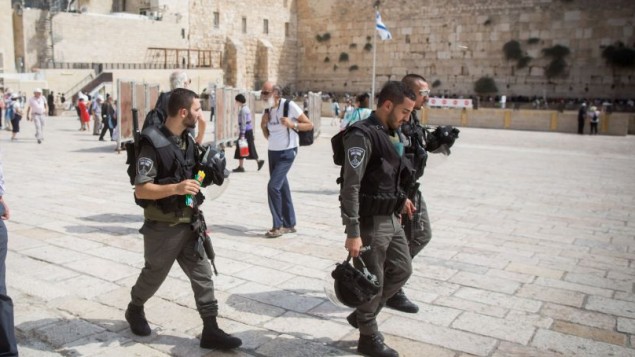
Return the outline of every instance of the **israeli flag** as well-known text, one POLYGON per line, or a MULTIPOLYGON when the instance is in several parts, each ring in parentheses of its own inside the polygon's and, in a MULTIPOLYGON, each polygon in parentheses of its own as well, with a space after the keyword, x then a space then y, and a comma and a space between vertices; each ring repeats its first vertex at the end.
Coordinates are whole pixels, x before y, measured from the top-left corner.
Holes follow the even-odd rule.
POLYGON ((392 35, 391 34, 383 23, 379 12, 377 10, 376 15, 376 30, 378 31, 379 35, 382 40, 388 40, 392 39, 392 35))

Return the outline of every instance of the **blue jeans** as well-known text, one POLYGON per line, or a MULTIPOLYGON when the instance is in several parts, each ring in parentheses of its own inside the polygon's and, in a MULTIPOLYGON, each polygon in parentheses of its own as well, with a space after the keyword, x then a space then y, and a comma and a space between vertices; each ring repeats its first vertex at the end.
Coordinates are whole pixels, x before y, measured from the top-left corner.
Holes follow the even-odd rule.
POLYGON ((268 201, 273 220, 273 228, 276 229, 282 227, 290 228, 296 226, 296 219, 287 176, 297 154, 297 148, 280 151, 268 151, 270 178, 268 185, 268 201))
MULTIPOLYGON (((6 295, 6 266, 5 264, 7 252, 8 234, 4 221, 0 220, 0 356, 18 356, 14 327, 13 303, 10 297, 6 295)), ((4 208, 0 203, 0 215, 4 214, 4 208)))

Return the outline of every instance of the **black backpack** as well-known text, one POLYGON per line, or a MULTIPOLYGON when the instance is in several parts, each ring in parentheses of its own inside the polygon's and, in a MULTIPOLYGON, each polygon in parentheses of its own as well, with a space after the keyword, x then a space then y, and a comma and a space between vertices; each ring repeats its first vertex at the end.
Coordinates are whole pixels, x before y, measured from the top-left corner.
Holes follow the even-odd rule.
MULTIPOLYGON (((299 137, 299 145, 302 146, 309 146, 313 144, 314 138, 314 130, 312 129, 309 131, 296 131, 299 137)), ((283 105, 283 117, 288 117, 289 107, 290 100, 285 100, 285 101, 283 105)))
POLYGON ((154 126, 161 127, 165 122, 167 118, 167 114, 166 110, 169 99, 171 92, 161 93, 158 98, 154 108, 147 113, 144 122, 142 130, 144 130, 150 126, 154 126))

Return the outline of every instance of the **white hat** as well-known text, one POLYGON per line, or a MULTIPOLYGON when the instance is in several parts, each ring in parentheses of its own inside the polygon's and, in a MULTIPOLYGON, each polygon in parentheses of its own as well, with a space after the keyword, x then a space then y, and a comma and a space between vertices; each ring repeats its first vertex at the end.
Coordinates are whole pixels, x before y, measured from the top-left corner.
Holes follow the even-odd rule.
POLYGON ((42 89, 38 88, 35 88, 34 91, 34 93, 42 93, 42 89))
POLYGON ((96 100, 103 101, 104 99, 102 95, 98 95, 96 99, 96 100))

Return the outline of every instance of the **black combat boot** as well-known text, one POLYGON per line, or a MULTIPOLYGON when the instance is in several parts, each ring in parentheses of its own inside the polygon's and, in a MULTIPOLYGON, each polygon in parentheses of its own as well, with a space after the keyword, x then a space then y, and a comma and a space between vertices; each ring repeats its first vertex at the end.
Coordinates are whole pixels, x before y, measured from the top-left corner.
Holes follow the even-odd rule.
POLYGON ((242 342, 239 338, 229 335, 219 328, 217 322, 216 317, 206 317, 203 319, 204 325, 201 336, 200 345, 201 348, 210 349, 223 349, 221 350, 233 349, 241 346, 242 342))
POLYGON ((419 311, 419 307, 414 303, 408 299, 402 288, 398 292, 386 301, 386 306, 396 310, 408 313, 416 313, 419 311))
MULTIPOLYGON (((347 322, 353 327, 357 329, 358 327, 358 323, 357 318, 356 311, 354 311, 346 317, 347 322)), ((382 342, 383 340, 384 342, 384 337, 382 333, 381 332, 377 332, 378 335, 382 342)))
POLYGON ((399 355, 397 351, 385 345, 379 333, 374 333, 376 334, 368 335, 360 334, 360 337, 358 343, 357 351, 361 354, 373 357, 398 357, 399 355))
POLYGON ((128 307, 125 313, 125 317, 129 325, 131 330, 135 335, 142 336, 149 336, 151 333, 151 329, 145 317, 144 308, 143 306, 139 306, 129 303, 128 307))

